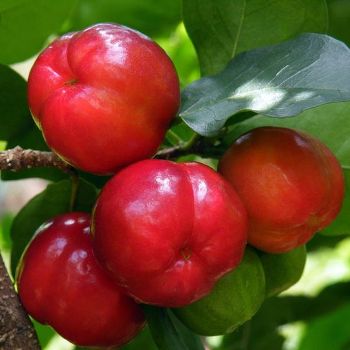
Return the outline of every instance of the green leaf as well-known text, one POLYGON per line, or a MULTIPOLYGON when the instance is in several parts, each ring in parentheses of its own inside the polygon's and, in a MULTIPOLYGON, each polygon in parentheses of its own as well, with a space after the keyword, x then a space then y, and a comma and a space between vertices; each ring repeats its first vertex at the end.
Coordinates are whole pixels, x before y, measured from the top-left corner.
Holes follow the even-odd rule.
POLYGON ((350 170, 344 170, 345 184, 345 197, 343 203, 342 208, 336 219, 332 222, 333 223, 324 229, 320 232, 328 236, 345 235, 350 235, 350 222, 349 218, 350 206, 350 170))
POLYGON ((217 75, 200 79, 184 89, 182 96, 182 106, 180 115, 189 126, 201 135, 208 136, 216 134, 229 118, 234 114, 244 110, 250 110, 274 117, 284 117, 296 115, 307 109, 331 102, 345 101, 350 99, 350 50, 342 43, 333 38, 319 34, 305 34, 295 39, 278 45, 250 51, 242 54, 232 60, 225 70, 217 75))
POLYGON ((178 26, 175 31, 171 32, 170 36, 165 36, 161 38, 156 39, 157 43, 165 50, 174 64, 178 74, 180 81, 181 88, 187 85, 195 80, 199 79, 200 76, 198 60, 195 50, 182 22, 178 26))
POLYGON ((13 218, 13 214, 11 213, 3 213, 0 220, 0 251, 3 253, 8 252, 11 250, 12 242, 10 236, 10 228, 12 224, 13 218))
POLYGON ((328 33, 332 36, 344 42, 350 46, 350 33, 349 29, 350 17, 350 2, 347 0, 326 0, 328 7, 329 26, 328 33))
POLYGON ((68 17, 76 4, 76 0, 62 0, 58 1, 44 0, 2 0, 0 4, 0 63, 9 64, 22 61, 36 54, 42 47, 49 36, 60 31, 64 22, 68 17))
MULTIPOLYGON (((299 321, 308 321, 323 317, 330 313, 336 312, 349 303, 349 292, 350 282, 343 282, 328 286, 315 297, 299 296, 292 296, 268 298, 253 319, 245 324, 236 332, 224 337, 223 345, 217 349, 224 350, 234 349, 241 350, 281 350, 284 339, 278 333, 279 326, 299 321)), ((313 349, 319 349, 316 345, 313 349)), ((326 349, 333 349, 332 346, 326 349)))
POLYGON ((181 19, 181 0, 130 0, 126 1, 122 0, 85 0, 80 2, 72 18, 72 25, 74 30, 78 30, 99 22, 114 22, 122 24, 138 30, 150 36, 157 36, 165 34, 169 34, 172 29, 174 29, 181 19))
MULTIPOLYGON (((26 246, 34 234, 37 228, 45 221, 57 215, 70 211, 72 188, 72 182, 69 180, 64 180, 59 182, 48 185, 46 189, 28 202, 20 211, 14 219, 11 228, 11 237, 13 242, 13 246, 11 256, 11 270, 14 277, 16 268, 20 258, 26 246)), ((95 202, 97 194, 96 188, 83 180, 80 180, 74 207, 74 211, 81 211, 90 212, 95 202)))
POLYGON ((38 337, 41 348, 44 349, 48 345, 51 340, 56 334, 56 332, 50 326, 41 324, 38 322, 34 320, 32 320, 35 331, 38 337))
POLYGON ((194 334, 174 317, 168 309, 144 305, 143 308, 154 340, 157 345, 159 350, 205 350, 199 336, 194 334))
POLYGON ((144 330, 140 333, 129 343, 123 346, 120 350, 138 350, 142 349, 147 350, 157 350, 157 346, 155 344, 151 335, 151 333, 148 326, 146 326, 144 330))
POLYGON ((348 321, 350 317, 350 302, 341 308, 314 321, 307 325, 307 327, 304 333, 300 344, 297 350, 330 350, 328 349, 337 350, 344 350, 349 349, 350 341, 349 325, 348 321))
POLYGON ((15 135, 31 126, 33 122, 27 105, 26 86, 25 80, 16 72, 7 66, 0 64, 0 121, 1 125, 0 132, 0 140, 8 140, 15 135))
POLYGON ((305 32, 327 32, 327 7, 324 0, 309 0, 305 1, 297 0, 238 0, 234 1, 220 0, 184 0, 183 5, 183 13, 185 25, 197 51, 203 75, 214 74, 222 70, 229 60, 238 53, 255 48, 277 43, 292 38, 298 34, 305 32))

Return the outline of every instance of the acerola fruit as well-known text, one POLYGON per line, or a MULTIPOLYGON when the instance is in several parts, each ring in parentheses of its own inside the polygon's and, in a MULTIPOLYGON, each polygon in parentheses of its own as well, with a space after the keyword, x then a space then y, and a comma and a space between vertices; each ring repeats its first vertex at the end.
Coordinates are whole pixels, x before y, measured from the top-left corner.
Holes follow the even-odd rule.
POLYGON ((195 163, 176 163, 164 160, 144 160, 121 170, 103 188, 96 205, 93 218, 94 247, 96 255, 104 266, 108 269, 120 285, 126 289, 131 296, 144 303, 171 307, 184 306, 204 296, 210 291, 217 279, 237 266, 242 258, 246 241, 247 219, 245 209, 232 187, 216 172, 203 164, 195 163))
POLYGON ((305 246, 304 245, 283 254, 270 254, 261 252, 259 255, 261 261, 265 272, 266 290, 266 297, 274 296, 286 290, 299 281, 303 273, 307 255, 305 246))
POLYGON ((207 336, 221 335, 232 332, 238 327, 253 317, 260 307, 265 298, 265 277, 262 265, 258 256, 251 248, 247 248, 242 262, 236 269, 223 277, 219 280, 210 294, 188 306, 181 308, 173 309, 176 316, 188 327, 196 333, 207 336))
POLYGON ((80 32, 69 33, 56 40, 40 54, 30 73, 28 84, 28 96, 30 109, 36 122, 41 129, 48 145, 60 156, 69 163, 85 171, 100 174, 114 173, 118 169, 130 163, 152 156, 160 145, 170 122, 178 110, 180 98, 178 77, 172 62, 166 54, 157 44, 141 33, 120 25, 104 23, 92 26, 80 32))
POLYGON ((219 164, 219 170, 228 181, 233 185, 248 210, 249 221, 248 242, 252 245, 266 252, 277 253, 287 252, 307 242, 318 231, 330 224, 336 217, 341 207, 344 193, 344 180, 342 170, 336 158, 327 147, 318 140, 304 133, 285 128, 273 127, 261 127, 250 131, 237 139, 224 155, 219 164))
POLYGON ((89 233, 90 218, 87 214, 77 212, 58 216, 43 224, 37 231, 22 257, 18 272, 17 281, 19 295, 24 307, 33 318, 42 323, 50 325, 63 337, 80 346, 103 347, 118 346, 127 342, 135 336, 144 325, 144 316, 141 308, 116 285, 98 263, 94 256, 89 233))

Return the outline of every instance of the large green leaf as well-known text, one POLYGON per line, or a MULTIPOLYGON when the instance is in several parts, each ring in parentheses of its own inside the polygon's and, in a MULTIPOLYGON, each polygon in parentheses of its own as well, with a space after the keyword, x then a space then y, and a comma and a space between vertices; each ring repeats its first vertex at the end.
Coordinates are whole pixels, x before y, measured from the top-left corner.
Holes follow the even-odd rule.
POLYGON ((169 33, 181 20, 181 0, 127 0, 82 0, 79 4, 74 13, 72 20, 73 29, 79 30, 90 25, 100 22, 114 22, 129 26, 151 36, 157 36, 169 33))
MULTIPOLYGON (((0 64, 0 125, 1 123, 0 132, 0 140, 8 140, 12 137, 31 126, 33 122, 27 105, 26 88, 26 83, 24 79, 12 69, 4 65, 0 64)), ((0 54, 1 56, 1 49, 0 54)))
POLYGON ((254 50, 241 54, 230 62, 226 69, 217 75, 200 79, 184 89, 182 96, 182 106, 180 115, 187 124, 198 133, 207 136, 214 135, 232 115, 244 110, 250 110, 271 116, 280 117, 294 116, 307 109, 327 103, 350 100, 350 49, 342 43, 335 39, 325 35, 317 34, 305 34, 295 39, 281 44, 254 50))
POLYGON ((273 0, 184 0, 183 5, 183 15, 187 30, 196 48, 200 62, 201 70, 204 75, 217 73, 224 68, 228 61, 238 53, 255 48, 284 41, 304 32, 320 32, 324 33, 327 29, 327 8, 324 0, 281 0, 277 1, 273 0))
POLYGON ((0 3, 0 62, 8 64, 22 61, 34 55, 40 50, 49 36, 60 31, 64 22, 68 17, 76 4, 76 0, 62 0, 58 1, 46 0, 2 0, 0 3))
POLYGON ((159 350, 205 350, 199 336, 194 334, 177 320, 174 315, 172 315, 170 310, 162 308, 145 305, 143 306, 150 329, 154 340, 157 345, 159 350))
POLYGON ((330 225, 323 230, 322 229, 321 233, 329 236, 345 235, 350 235, 350 222, 349 218, 350 208, 350 170, 344 170, 345 182, 345 196, 342 207, 341 211, 331 225, 330 225))
POLYGON ((329 26, 328 33, 333 36, 342 41, 350 45, 350 33, 349 29, 350 17, 350 1, 346 0, 326 0, 328 7, 329 26))
POLYGON ((306 330, 305 330, 300 344, 297 350, 330 350, 328 349, 337 350, 345 350, 350 348, 350 329, 348 320, 350 316, 350 302, 341 308, 314 321, 307 325, 306 330))
MULTIPOLYGON (((32 199, 22 208, 13 221, 11 228, 11 236, 13 243, 11 258, 11 269, 13 276, 23 251, 37 229, 43 222, 59 214, 71 211, 72 183, 70 180, 64 180, 62 181, 48 185, 46 189, 32 199)), ((80 211, 90 212, 95 202, 97 194, 96 188, 92 185, 82 180, 80 180, 73 210, 80 211)))

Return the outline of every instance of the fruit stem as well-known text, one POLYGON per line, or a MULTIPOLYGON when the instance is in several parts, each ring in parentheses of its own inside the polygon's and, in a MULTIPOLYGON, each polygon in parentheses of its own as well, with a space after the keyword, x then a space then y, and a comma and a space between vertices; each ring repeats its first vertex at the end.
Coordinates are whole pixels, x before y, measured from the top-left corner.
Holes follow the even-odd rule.
POLYGON ((71 189, 70 206, 69 205, 70 211, 74 211, 75 206, 76 204, 76 200, 79 187, 79 176, 77 172, 73 172, 71 175, 71 181, 72 185, 71 189))
POLYGON ((159 150, 155 156, 157 158, 167 159, 172 158, 176 158, 176 157, 190 153, 192 149, 199 139, 200 135, 196 134, 194 134, 188 141, 184 142, 181 140, 177 145, 159 150))

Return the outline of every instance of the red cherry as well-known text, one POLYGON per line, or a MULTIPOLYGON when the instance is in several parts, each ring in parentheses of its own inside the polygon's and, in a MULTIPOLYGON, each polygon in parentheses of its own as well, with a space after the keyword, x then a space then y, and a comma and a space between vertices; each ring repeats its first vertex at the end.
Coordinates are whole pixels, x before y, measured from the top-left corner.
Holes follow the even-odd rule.
POLYGON ((39 322, 50 325, 65 338, 74 343, 83 346, 105 347, 121 345, 133 338, 144 325, 144 317, 140 307, 115 284, 97 262, 93 253, 89 232, 90 216, 84 213, 69 213, 57 217, 45 223, 39 228, 24 254, 19 267, 17 282, 20 299, 28 313, 39 322))
POLYGON ((237 139, 224 155, 219 166, 219 170, 228 181, 234 186, 247 209, 249 217, 249 226, 248 239, 249 243, 258 248, 267 252, 278 253, 286 252, 306 243, 318 231, 330 224, 335 218, 340 210, 344 193, 344 181, 341 166, 335 157, 327 147, 318 140, 304 133, 285 128, 271 127, 262 127, 250 131, 237 139))
POLYGON ((97 256, 118 282, 122 286, 136 299, 145 303, 171 307, 184 306, 206 295, 221 276, 236 267, 240 262, 245 248, 247 223, 246 212, 234 190, 218 173, 206 166, 198 163, 184 163, 180 164, 163 160, 145 160, 134 164, 120 171, 104 187, 95 207, 93 223, 94 247, 97 256))
POLYGON ((130 163, 152 156, 158 148, 171 121, 179 108, 179 82, 174 66, 164 51, 155 43, 141 33, 120 25, 112 24, 98 24, 79 32, 67 34, 56 40, 42 52, 34 64, 29 77, 28 86, 28 95, 30 109, 49 146, 70 164, 89 172, 100 174, 112 173, 130 163))

